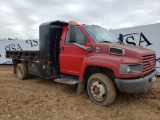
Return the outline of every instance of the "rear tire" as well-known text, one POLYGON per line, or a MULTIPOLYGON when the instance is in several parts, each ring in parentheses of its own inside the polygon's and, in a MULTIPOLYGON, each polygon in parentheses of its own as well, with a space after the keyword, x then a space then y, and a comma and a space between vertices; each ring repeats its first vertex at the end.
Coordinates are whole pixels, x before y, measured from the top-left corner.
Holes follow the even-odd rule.
POLYGON ((23 80, 27 79, 28 75, 28 71, 27 67, 24 63, 20 63, 17 65, 16 72, 19 79, 23 80))
POLYGON ((109 77, 104 74, 100 73, 96 73, 96 74, 91 75, 88 81, 87 85, 87 89, 90 99, 95 103, 102 106, 106 106, 109 105, 114 102, 116 95, 116 91, 115 86, 113 82, 109 77))

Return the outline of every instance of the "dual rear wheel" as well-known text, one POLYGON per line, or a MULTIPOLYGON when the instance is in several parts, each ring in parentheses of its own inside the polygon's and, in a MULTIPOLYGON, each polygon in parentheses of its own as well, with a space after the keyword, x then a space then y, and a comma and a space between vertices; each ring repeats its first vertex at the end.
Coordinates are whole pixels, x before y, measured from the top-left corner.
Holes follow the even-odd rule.
POLYGON ((20 63, 17 65, 16 72, 19 79, 23 80, 27 79, 28 75, 28 71, 27 67, 24 63, 20 63))

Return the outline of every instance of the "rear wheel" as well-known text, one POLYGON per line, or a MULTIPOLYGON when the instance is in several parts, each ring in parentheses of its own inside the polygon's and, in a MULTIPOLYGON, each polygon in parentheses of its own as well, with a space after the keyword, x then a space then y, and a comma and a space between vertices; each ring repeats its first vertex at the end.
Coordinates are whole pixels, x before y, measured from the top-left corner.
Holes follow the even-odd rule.
POLYGON ((103 106, 110 105, 115 100, 116 92, 115 86, 113 82, 109 77, 104 74, 100 73, 95 73, 97 74, 94 74, 89 78, 87 86, 87 90, 90 97, 93 102, 99 105, 103 106))
POLYGON ((27 67, 24 63, 20 63, 17 65, 16 72, 19 79, 23 80, 27 79, 28 73, 27 67))

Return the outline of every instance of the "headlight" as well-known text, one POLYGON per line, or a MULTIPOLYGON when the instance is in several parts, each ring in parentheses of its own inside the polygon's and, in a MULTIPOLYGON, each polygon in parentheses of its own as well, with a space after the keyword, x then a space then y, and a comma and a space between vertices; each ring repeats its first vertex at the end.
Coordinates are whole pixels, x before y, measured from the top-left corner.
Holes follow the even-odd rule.
POLYGON ((142 73, 143 71, 143 64, 121 64, 120 67, 120 74, 133 74, 142 73))

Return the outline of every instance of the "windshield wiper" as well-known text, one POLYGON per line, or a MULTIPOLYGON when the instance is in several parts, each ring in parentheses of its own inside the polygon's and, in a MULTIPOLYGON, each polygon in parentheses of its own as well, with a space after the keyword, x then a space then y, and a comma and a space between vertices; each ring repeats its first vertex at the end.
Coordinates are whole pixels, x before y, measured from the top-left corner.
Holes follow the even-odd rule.
POLYGON ((113 43, 110 41, 101 41, 98 43, 113 43))

